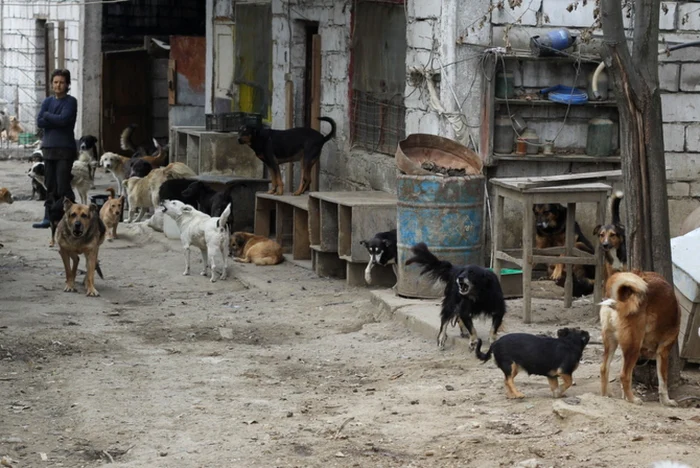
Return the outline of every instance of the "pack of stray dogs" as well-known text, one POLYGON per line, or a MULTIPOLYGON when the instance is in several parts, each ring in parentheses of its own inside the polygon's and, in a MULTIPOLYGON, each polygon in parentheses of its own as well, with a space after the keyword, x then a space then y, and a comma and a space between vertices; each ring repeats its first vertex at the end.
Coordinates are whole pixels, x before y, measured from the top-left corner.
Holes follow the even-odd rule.
MULTIPOLYGON (((128 205, 127 222, 140 222, 148 211, 158 211, 176 222, 185 255, 185 275, 190 274, 190 249, 199 249, 202 259, 201 276, 208 276, 212 282, 227 279, 228 257, 233 256, 236 261, 264 265, 276 265, 284 260, 281 246, 271 239, 245 232, 232 232, 233 207, 240 186, 235 183, 222 192, 215 192, 182 163, 168 163, 167 149, 156 142, 152 150, 130 143, 131 126, 122 133, 122 149, 133 151, 127 156, 107 152, 100 157, 99 165, 114 176, 119 192, 113 189, 102 210, 86 204, 86 198, 75 185, 82 204, 67 200, 53 201, 56 209, 52 218, 52 243, 57 241, 66 271, 66 291, 75 291, 75 275, 79 255, 85 255, 87 264, 86 287, 88 296, 98 295, 94 285, 94 272, 103 277, 97 253, 104 239, 116 239, 120 212, 128 205)), ((553 396, 562 398, 574 383, 573 377, 591 337, 587 331, 574 328, 562 328, 553 336, 512 333, 499 336, 507 310, 502 288, 494 271, 475 265, 456 265, 437 257, 424 242, 411 247, 412 256, 405 265, 418 265, 422 274, 445 284, 436 345, 444 350, 447 340, 447 328, 450 324, 459 326, 461 336, 470 340, 470 346, 479 360, 486 362, 492 358, 503 374, 506 398, 525 398, 515 385, 515 377, 522 372, 546 377, 553 396), (485 351, 473 323, 474 319, 481 316, 491 319, 489 346, 485 351)), ((621 192, 615 192, 611 198, 612 223, 595 227, 593 233, 605 255, 605 299, 600 305, 600 321, 604 350, 600 370, 601 394, 608 395, 609 369, 616 349, 621 347, 623 358, 620 380, 624 399, 635 404, 642 403, 631 388, 632 371, 638 359, 655 359, 659 381, 659 401, 666 406, 678 405, 668 394, 668 358, 680 330, 680 310, 671 284, 654 272, 628 271, 625 230, 620 218, 621 192)), ((283 189, 278 163, 302 160, 302 182, 294 195, 299 195, 308 189, 310 169, 317 162, 322 146, 335 134, 335 122, 326 117, 319 119, 331 124, 331 131, 325 135, 311 129, 294 129, 283 131, 246 127, 240 129, 239 142, 250 146, 271 171, 273 183, 270 193, 281 194, 283 189)), ((533 205, 537 248, 563 246, 566 238, 566 207, 558 204, 533 205)), ((392 266, 397 274, 397 230, 392 228, 360 242, 370 255, 364 278, 371 285, 374 268, 392 266)), ((595 276, 590 265, 575 265, 573 269, 574 296, 588 295, 593 291, 595 276)), ((592 254, 595 249, 578 224, 574 223, 576 248, 592 254)), ((549 265, 548 277, 561 286, 565 276, 563 265, 549 265)), ((92 167, 97 157, 90 155, 77 161, 92 167)), ((81 154, 94 146, 87 138, 81 145, 81 154)), ((41 171, 33 166, 30 176, 37 181, 41 171)))
MULTIPOLYGON (((546 377, 553 397, 562 397, 573 384, 573 373, 578 367, 591 335, 587 331, 574 328, 560 328, 554 337, 521 333, 511 333, 497 337, 507 310, 503 292, 496 275, 489 269, 474 265, 456 265, 435 256, 424 242, 411 247, 412 256, 406 261, 406 265, 418 264, 422 274, 445 284, 440 315, 441 323, 437 338, 438 349, 445 349, 447 325, 458 325, 461 337, 470 339, 470 346, 479 360, 486 362, 492 358, 504 375, 506 398, 524 398, 524 394, 516 388, 514 380, 520 371, 546 377), (490 347, 482 352, 482 341, 477 335, 472 321, 479 315, 491 319, 490 347)), ((655 359, 659 384, 659 402, 666 406, 678 406, 668 395, 668 369, 669 355, 678 337, 680 329, 680 309, 672 285, 655 272, 628 270, 625 228, 620 219, 620 209, 623 193, 617 190, 610 198, 612 218, 610 223, 594 227, 593 233, 605 256, 604 289, 606 298, 600 305, 600 318, 603 347, 603 357, 600 366, 600 390, 602 395, 609 396, 609 370, 615 351, 620 347, 623 358, 620 379, 623 398, 630 403, 641 404, 642 400, 634 394, 631 384, 633 369, 639 359, 655 359)), ((535 217, 536 247, 541 248, 565 246, 566 207, 558 204, 540 204, 532 207, 535 217)), ((369 260, 365 273, 366 284, 371 284, 373 268, 395 264, 397 257, 397 230, 378 232, 373 238, 359 241, 368 250, 369 260)), ((575 265, 573 269, 574 296, 582 296, 593 293, 595 274, 592 266, 575 265)), ((594 253, 593 244, 587 239, 579 225, 574 223, 576 248, 589 253, 594 253)), ((563 265, 549 265, 548 276, 557 284, 563 287, 564 275, 563 265)))
MULTIPOLYGON (((84 135, 77 143, 79 158, 73 163, 71 184, 78 203, 66 198, 56 199, 46 191, 44 162, 41 149, 35 150, 31 158, 32 164, 28 172, 32 185, 32 197, 44 201, 47 207, 50 229, 49 247, 57 246, 65 268, 65 292, 76 292, 75 280, 81 255, 85 257, 87 267, 84 283, 87 296, 99 296, 95 283, 95 272, 102 279, 103 274, 99 259, 99 250, 105 239, 109 242, 119 239, 118 228, 120 222, 132 223, 141 222, 149 212, 160 218, 162 231, 162 215, 171 218, 178 227, 185 255, 185 276, 190 272, 190 249, 197 249, 201 252, 203 264, 201 275, 210 277, 211 282, 227 279, 228 256, 239 262, 260 265, 276 265, 284 260, 282 247, 273 240, 244 231, 233 232, 233 208, 246 186, 242 183, 233 183, 221 192, 215 191, 205 183, 196 179, 196 174, 186 164, 168 161, 168 145, 162 145, 154 138, 152 146, 134 143, 133 135, 136 125, 130 125, 121 133, 120 146, 128 155, 106 152, 99 156, 98 139, 91 135, 84 135), (94 187, 95 171, 100 167, 114 178, 117 187, 107 187, 108 195, 100 209, 88 200, 88 191, 94 187)), ((12 197, 6 189, 1 190, 4 201, 12 204, 12 197)))

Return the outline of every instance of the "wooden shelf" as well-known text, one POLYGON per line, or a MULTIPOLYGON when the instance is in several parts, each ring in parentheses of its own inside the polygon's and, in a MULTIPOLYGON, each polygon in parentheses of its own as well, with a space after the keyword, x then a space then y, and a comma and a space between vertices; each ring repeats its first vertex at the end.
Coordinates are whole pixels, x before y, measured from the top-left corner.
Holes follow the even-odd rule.
MULTIPOLYGON (((515 98, 511 99, 498 98, 494 98, 496 104, 504 104, 522 106, 553 106, 553 105, 565 107, 568 104, 551 101, 547 99, 536 99, 532 100, 515 98)), ((606 100, 602 101, 588 101, 582 104, 571 104, 571 107, 585 106, 600 107, 617 107, 617 102, 614 100, 606 100)))
POLYGON ((621 157, 617 155, 601 157, 597 156, 591 156, 583 154, 568 154, 545 156, 541 154, 535 155, 524 155, 522 156, 514 154, 502 154, 494 153, 492 157, 496 160, 511 161, 546 162, 582 162, 605 163, 621 163, 621 157))

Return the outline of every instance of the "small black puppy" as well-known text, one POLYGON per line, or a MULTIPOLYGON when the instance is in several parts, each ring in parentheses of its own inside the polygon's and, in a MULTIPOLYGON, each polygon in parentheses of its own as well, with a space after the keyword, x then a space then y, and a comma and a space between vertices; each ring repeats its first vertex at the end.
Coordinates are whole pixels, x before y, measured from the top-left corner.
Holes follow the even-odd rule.
POLYGON ((197 199, 198 210, 211 216, 212 216, 212 207, 213 199, 217 192, 202 181, 195 181, 188 186, 182 193, 182 196, 186 197, 189 199, 197 199))
POLYGON ((550 388, 555 398, 563 396, 565 392, 573 383, 572 374, 578 367, 584 348, 588 344, 590 337, 588 332, 577 329, 564 328, 557 331, 557 338, 520 333, 507 334, 503 336, 492 344, 486 354, 481 352, 481 340, 477 341, 476 352, 477 358, 484 362, 490 359, 492 353, 497 366, 504 372, 506 394, 508 398, 524 398, 524 394, 518 391, 514 384, 514 379, 520 370, 524 370, 529 374, 542 375, 548 378, 550 388), (559 386, 558 377, 562 377, 563 385, 559 386))
POLYGON ((247 191, 247 185, 243 182, 233 181, 223 191, 215 193, 211 199, 211 216, 216 217, 221 216, 223 212, 230 203, 232 207, 232 211, 228 218, 227 224, 231 233, 235 232, 234 225, 234 215, 235 209, 233 209, 237 204, 243 202, 243 198, 247 195, 252 198, 249 200, 250 206, 254 206, 255 202, 252 192, 247 191))
POLYGON ((159 189, 159 201, 170 200, 178 200, 197 208, 198 208, 198 202, 196 197, 188 197, 182 194, 192 183, 197 181, 193 179, 169 179, 162 183, 159 189))
POLYGON ((442 302, 441 317, 441 325, 437 340, 439 348, 443 350, 447 335, 447 325, 452 321, 456 320, 459 324, 462 337, 470 337, 472 347, 477 343, 477 335, 472 320, 475 316, 486 315, 492 319, 492 326, 490 332, 490 342, 494 342, 506 311, 506 307, 501 286, 495 273, 488 269, 474 265, 454 265, 447 261, 442 261, 430 252, 426 244, 421 242, 412 247, 413 256, 406 261, 406 266, 415 263, 423 265, 421 274, 427 274, 434 279, 442 280, 445 284, 444 297, 442 302))
POLYGON ((153 168, 152 164, 145 160, 140 158, 131 158, 124 166, 124 177, 125 179, 133 177, 145 177, 151 172, 153 168))
MULTIPOLYGON (((364 246, 367 250, 370 258, 367 266, 365 270, 364 277, 367 284, 371 284, 371 270, 376 265, 385 266, 391 262, 396 260, 397 256, 397 229, 392 230, 375 234, 373 238, 369 240, 361 240, 360 244, 364 246)), ((396 265, 394 262, 394 272, 397 273, 396 265)))
POLYGON ((48 206, 48 214, 50 225, 51 237, 49 245, 52 248, 55 244, 55 233, 58 225, 64 215, 64 198, 60 196, 57 200, 52 193, 45 203, 45 206, 48 206))

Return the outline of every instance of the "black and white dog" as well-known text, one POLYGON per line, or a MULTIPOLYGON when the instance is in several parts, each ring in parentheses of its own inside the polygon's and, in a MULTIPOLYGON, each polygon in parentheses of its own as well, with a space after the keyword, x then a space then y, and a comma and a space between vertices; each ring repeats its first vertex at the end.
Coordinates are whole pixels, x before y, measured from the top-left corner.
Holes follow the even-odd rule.
POLYGON ((32 181, 32 190, 31 199, 34 199, 35 194, 38 194, 38 200, 42 201, 46 199, 47 195, 47 191, 45 185, 45 167, 43 162, 34 162, 28 171, 28 175, 32 181))
POLYGON ((92 135, 85 135, 80 138, 78 146, 79 154, 79 160, 80 160, 88 164, 90 178, 94 180, 96 167, 99 166, 99 162, 98 139, 92 135))
POLYGON ((418 243, 411 248, 414 256, 406 261, 406 266, 415 263, 423 266, 421 274, 427 274, 434 279, 439 279, 445 283, 444 297, 442 302, 441 317, 441 325, 437 341, 440 349, 444 349, 447 333, 447 324, 456 320, 459 324, 462 337, 470 337, 471 348, 475 348, 478 338, 471 319, 482 314, 491 317, 492 323, 489 341, 494 342, 506 311, 506 307, 501 286, 495 273, 488 269, 473 265, 462 266, 439 260, 435 255, 431 253, 425 243, 418 243))
POLYGON ((373 238, 369 240, 361 240, 360 244, 364 246, 368 251, 370 259, 365 270, 364 277, 367 284, 371 284, 371 271, 375 265, 385 266, 392 262, 392 266, 395 274, 398 280, 398 270, 396 262, 397 254, 397 229, 392 230, 375 234, 373 238))

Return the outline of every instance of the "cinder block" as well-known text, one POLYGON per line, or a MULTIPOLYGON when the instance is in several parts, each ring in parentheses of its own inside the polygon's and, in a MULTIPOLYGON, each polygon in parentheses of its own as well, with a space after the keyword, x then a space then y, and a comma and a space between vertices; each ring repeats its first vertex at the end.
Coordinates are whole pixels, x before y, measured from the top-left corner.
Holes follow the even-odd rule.
POLYGON ((676 179, 691 180, 700 179, 700 154, 696 153, 666 153, 667 178, 672 179, 676 179))
POLYGON ((685 147, 687 151, 692 152, 700 152, 700 125, 696 124, 686 126, 685 139, 685 147))
POLYGON ((665 151, 681 152, 684 151, 686 126, 682 124, 663 124, 664 136, 665 151))
POLYGON ((321 47, 324 52, 335 51, 339 52, 348 50, 348 29, 344 26, 334 26, 332 27, 324 28, 321 33, 322 37, 322 43, 321 47))
POLYGON ((698 13, 698 4, 695 2, 688 2, 677 6, 678 26, 678 31, 695 31, 700 30, 700 16, 698 13))
POLYGON ((433 45, 434 29, 434 20, 420 20, 411 22, 407 26, 406 37, 407 46, 419 49, 424 49, 431 50, 433 45))
POLYGON ((673 94, 661 94, 663 119, 664 122, 696 122, 698 115, 698 109, 700 109, 700 94, 677 93, 673 94))
POLYGON ((680 67, 680 91, 700 91, 700 64, 682 64, 680 67))
POLYGON ((700 204, 697 200, 689 198, 683 199, 669 199, 668 204, 670 233, 673 238, 679 235, 681 226, 685 218, 697 208, 700 204))
POLYGON ((660 86, 663 91, 675 92, 679 91, 680 64, 667 64, 661 63, 659 66, 659 82, 660 86))
POLYGON ((336 253, 319 251, 312 248, 312 268, 317 275, 323 277, 333 277, 345 279, 346 275, 346 266, 344 261, 339 258, 336 253))
POLYGON ((690 183, 686 182, 671 182, 667 184, 667 195, 670 197, 675 197, 679 198, 684 197, 688 197, 690 194, 690 183))
POLYGON ((423 19, 428 18, 439 18, 442 13, 442 2, 438 0, 422 0, 418 1, 411 1, 407 2, 409 18, 423 19))
MULTIPOLYGON (((529 2, 523 2, 523 5, 512 9, 508 6, 508 2, 501 2, 497 0, 493 0, 494 5, 500 3, 504 5, 502 9, 495 8, 491 15, 491 20, 492 24, 503 24, 514 23, 519 20, 521 25, 533 26, 537 24, 536 8, 529 8, 529 2)), ((424 2, 415 2, 419 4, 424 2)))
MULTIPOLYGON (((558 27, 590 27, 594 21, 593 13, 596 6, 596 2, 590 1, 585 5, 581 2, 563 2, 560 0, 542 0, 542 12, 549 17, 549 23, 545 23, 545 26, 558 27), (577 7, 570 12, 565 8, 571 3, 577 7)), ((528 2, 523 2, 526 7, 528 2)))

